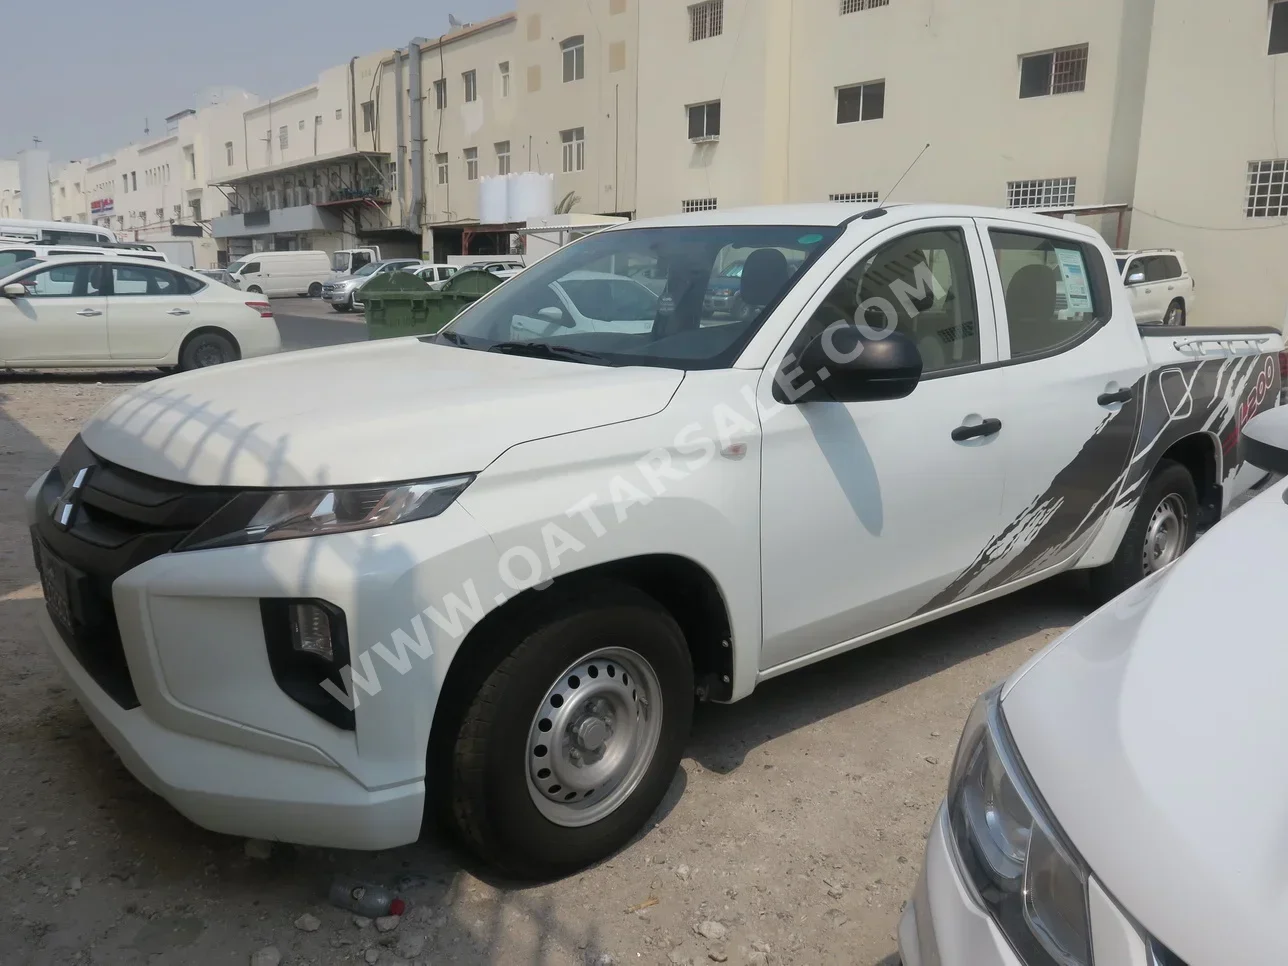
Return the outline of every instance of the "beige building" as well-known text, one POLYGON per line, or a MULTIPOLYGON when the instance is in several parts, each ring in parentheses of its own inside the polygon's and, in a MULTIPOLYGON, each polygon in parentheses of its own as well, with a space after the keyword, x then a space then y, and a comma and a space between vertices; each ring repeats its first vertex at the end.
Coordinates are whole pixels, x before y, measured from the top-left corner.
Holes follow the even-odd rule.
POLYGON ((9 218, 22 218, 21 187, 18 161, 11 159, 0 159, 0 217, 9 218))

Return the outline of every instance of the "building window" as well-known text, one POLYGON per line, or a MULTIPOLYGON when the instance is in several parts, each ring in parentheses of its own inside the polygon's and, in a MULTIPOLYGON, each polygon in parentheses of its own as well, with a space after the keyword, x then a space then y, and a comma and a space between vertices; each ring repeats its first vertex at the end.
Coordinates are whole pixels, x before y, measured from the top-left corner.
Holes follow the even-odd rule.
POLYGON ((1284 53, 1288 53, 1288 2, 1274 2, 1270 9, 1270 24, 1268 54, 1273 55, 1284 53))
POLYGON ((1280 159, 1250 162, 1248 166, 1247 191, 1245 213, 1248 218, 1288 217, 1288 160, 1280 159))
POLYGON ((279 129, 279 148, 285 150, 288 146, 288 126, 281 126, 279 129))
POLYGON ((314 119, 314 123, 315 127, 320 126, 323 120, 322 115, 316 115, 314 119))
POLYGON ((131 180, 131 191, 137 191, 137 181, 136 172, 131 172, 130 176, 131 180))
POLYGON ((182 210, 182 206, 176 203, 173 207, 173 218, 176 220, 180 218, 182 210))
POLYGON ((466 166, 466 173, 467 181, 477 181, 479 178, 479 172, 478 149, 474 147, 464 149, 464 155, 466 166))
POLYGON ((335 120, 342 120, 343 114, 342 109, 336 109, 335 114, 335 120))
POLYGON ((829 194, 829 201, 833 202, 850 203, 865 203, 876 204, 880 200, 878 191, 864 191, 862 192, 846 192, 829 194))
POLYGON ((477 80, 477 75, 475 70, 463 72, 462 76, 464 89, 464 102, 471 103, 478 99, 477 80))
POLYGON ((391 161, 387 163, 386 172, 386 181, 390 195, 396 195, 398 191, 398 166, 396 161, 391 161))
POLYGON ((305 120, 301 118, 298 123, 298 130, 304 131, 305 127, 305 120))
POLYGON ((626 68, 627 52, 627 45, 625 41, 615 41, 609 44, 608 53, 608 71, 611 73, 624 71, 626 68))
POLYGON ((723 0, 706 0, 688 7, 690 31, 689 32, 690 42, 698 41, 723 34, 723 21, 724 5, 723 0))
POLYGON ((721 101, 688 106, 688 135, 690 140, 698 141, 719 139, 721 131, 721 101))
POLYGON ((497 162, 497 175, 504 176, 511 174, 511 161, 510 144, 509 140, 495 143, 495 147, 497 162))
POLYGON ((563 82, 567 83, 584 79, 585 53, 584 36, 579 35, 566 39, 561 43, 563 70, 563 82))
POLYGON ((375 127, 375 105, 373 101, 366 101, 361 104, 363 128, 364 133, 373 131, 375 127))
POLYGON ((859 85, 838 88, 836 94, 836 124, 843 124, 883 118, 886 83, 882 80, 859 85))
POLYGON ((449 158, 447 153, 440 153, 435 156, 437 171, 437 184, 446 186, 449 182, 449 158))
POLYGON ((841 15, 845 15, 889 5, 890 0, 841 0, 841 7, 840 11, 841 15))
POLYGON ((123 193, 128 193, 129 189, 129 180, 128 175, 122 175, 123 187, 123 193))
POLYGON ((434 85, 436 108, 443 111, 447 106, 447 82, 444 77, 435 81, 434 85))
POLYGON ((233 142, 229 141, 230 142, 225 142, 226 162, 228 166, 232 166, 234 163, 234 147, 233 142))
POLYGON ((527 76, 527 86, 530 93, 540 92, 541 88, 541 69, 539 64, 529 65, 527 76))
POLYGON ((1075 203, 1076 189, 1076 177, 1018 181, 1007 182, 1007 208, 1031 208, 1056 209, 1072 207, 1075 203))
POLYGON ((500 97, 507 98, 510 96, 511 84, 510 65, 508 61, 498 63, 500 97))
POLYGON ((195 199, 189 202, 192 213, 192 220, 199 223, 202 219, 201 199, 195 199))
POLYGON ((1020 97, 1027 98, 1083 91, 1085 88, 1089 46, 1083 45, 1035 54, 1021 56, 1021 70, 1020 97))
POLYGON ((577 171, 583 171, 585 167, 585 137, 584 128, 578 128, 561 131, 562 155, 562 170, 566 173, 577 171))
POLYGON ((684 200, 682 203, 682 209, 684 213, 690 213, 716 210, 718 206, 716 197, 699 199, 684 200))

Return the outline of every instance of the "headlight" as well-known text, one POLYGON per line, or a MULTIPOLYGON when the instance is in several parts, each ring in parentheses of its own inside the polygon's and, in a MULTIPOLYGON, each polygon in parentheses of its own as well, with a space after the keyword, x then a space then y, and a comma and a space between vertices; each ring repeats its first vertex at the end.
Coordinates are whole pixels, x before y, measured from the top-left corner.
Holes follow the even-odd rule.
POLYGON ((274 491, 248 491, 238 495, 178 545, 177 550, 207 549, 368 529, 429 518, 441 514, 474 479, 473 474, 383 486, 274 491))
POLYGON ((953 766, 948 800, 951 829, 964 874, 1023 962, 1031 966, 1091 966, 1091 951, 1086 866, 1068 843, 1042 803, 1024 769, 1000 712, 1000 685, 981 697, 967 722, 953 766))

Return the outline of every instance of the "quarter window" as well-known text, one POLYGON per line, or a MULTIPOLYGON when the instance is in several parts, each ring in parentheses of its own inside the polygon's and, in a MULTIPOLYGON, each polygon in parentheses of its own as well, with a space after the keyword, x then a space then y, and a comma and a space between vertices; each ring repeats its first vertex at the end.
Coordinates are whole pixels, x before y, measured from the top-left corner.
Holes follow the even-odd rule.
POLYGON ((924 373, 942 372, 978 365, 981 360, 978 316, 969 255, 962 231, 956 227, 920 231, 892 241, 861 260, 837 284, 808 323, 801 346, 836 322, 863 324, 877 332, 893 329, 911 339, 921 352, 924 373))
POLYGON ((1005 309, 1012 359, 1046 354, 1070 347, 1095 330, 1107 316, 1107 282, 1101 260, 1095 250, 1078 242, 1019 232, 991 230, 990 235, 1003 287, 1005 309))

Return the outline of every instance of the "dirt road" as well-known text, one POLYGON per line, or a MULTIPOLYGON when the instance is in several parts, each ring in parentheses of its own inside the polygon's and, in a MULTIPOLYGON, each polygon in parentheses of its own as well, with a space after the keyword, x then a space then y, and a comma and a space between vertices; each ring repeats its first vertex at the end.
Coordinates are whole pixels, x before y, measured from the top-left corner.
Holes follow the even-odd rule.
POLYGON ((470 868, 449 845, 436 841, 374 855, 277 846, 266 860, 248 857, 245 842, 198 830, 133 780, 69 696, 35 629, 41 601, 22 512, 22 496, 94 409, 145 375, 0 376, 0 777, 0 962, 7 964, 246 964, 264 947, 275 947, 282 963, 627 964, 728 963, 889 964, 896 962, 894 932, 900 910, 916 879, 924 836, 941 797, 960 728, 975 697, 1086 612, 1085 591, 1078 577, 1065 578, 772 682, 735 707, 700 707, 687 756, 654 826, 610 862, 561 883, 520 888, 470 868), (411 912, 386 934, 326 905, 325 890, 335 874, 394 883, 407 875, 411 912))

